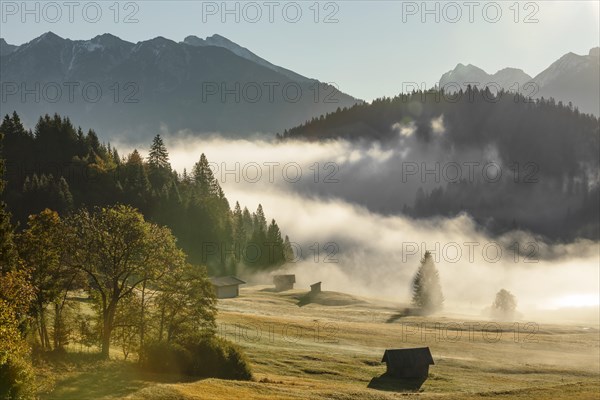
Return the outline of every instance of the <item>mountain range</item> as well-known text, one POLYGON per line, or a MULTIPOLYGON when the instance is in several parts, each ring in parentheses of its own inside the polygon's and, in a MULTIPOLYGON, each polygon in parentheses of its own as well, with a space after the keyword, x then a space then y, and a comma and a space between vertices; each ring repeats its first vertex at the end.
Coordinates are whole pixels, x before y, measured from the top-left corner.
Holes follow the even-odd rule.
POLYGON ((2 113, 17 111, 27 125, 32 126, 40 115, 54 112, 71 117, 76 124, 96 129, 103 138, 117 137, 129 141, 144 140, 160 132, 187 130, 195 134, 218 133, 228 136, 241 136, 256 133, 275 133, 313 118, 361 102, 330 85, 273 64, 222 36, 214 35, 204 39, 189 35, 180 43, 161 37, 135 43, 128 42, 110 34, 99 35, 89 40, 70 40, 48 32, 24 44, 15 47, 0 38, 0 60, 2 92, 2 113))
POLYGON ((445 87, 451 92, 460 86, 464 88, 469 82, 477 82, 479 87, 487 85, 503 88, 508 91, 518 91, 524 95, 534 98, 547 98, 551 97, 566 104, 570 102, 582 112, 600 116, 600 48, 596 47, 590 50, 588 55, 578 55, 571 52, 563 56, 533 78, 520 69, 514 68, 505 68, 493 74, 489 74, 482 69, 470 64, 466 65, 459 64, 452 70, 442 75, 439 81, 439 87, 445 87))
MULTIPOLYGON (((16 110, 28 126, 33 126, 41 114, 56 113, 70 116, 75 124, 96 129, 103 138, 117 137, 125 142, 145 141, 157 133, 188 131, 196 135, 217 133, 227 136, 246 136, 251 134, 280 132, 314 118, 362 102, 330 85, 273 64, 245 48, 220 35, 213 35, 204 39, 189 35, 180 43, 161 37, 135 43, 128 42, 110 34, 103 34, 88 40, 63 39, 50 31, 26 43, 16 47, 0 38, 0 63, 1 105, 3 114, 16 110)), ((567 104, 571 102, 582 112, 600 115, 600 77, 599 48, 593 48, 587 56, 568 53, 533 78, 518 68, 505 68, 492 75, 473 65, 459 64, 440 78, 439 85, 449 91, 470 82, 478 82, 480 87, 493 83, 508 91, 517 91, 532 98, 552 97, 567 104)))

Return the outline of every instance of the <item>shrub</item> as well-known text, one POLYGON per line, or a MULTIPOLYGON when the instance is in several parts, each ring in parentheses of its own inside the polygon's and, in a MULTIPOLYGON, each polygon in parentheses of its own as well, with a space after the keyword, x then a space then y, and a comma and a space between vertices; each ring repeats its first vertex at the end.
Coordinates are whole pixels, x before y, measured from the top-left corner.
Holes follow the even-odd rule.
POLYGON ((224 339, 215 337, 209 337, 194 341, 188 345, 194 361, 190 374, 195 376, 212 377, 225 379, 244 380, 248 380, 252 378, 251 370, 248 362, 243 352, 239 347, 224 339))
POLYGON ((245 355, 239 347, 233 344, 229 344, 228 351, 228 355, 224 379, 243 380, 248 380, 252 379, 252 374, 251 370, 250 365, 245 355))
POLYGON ((158 342, 147 344, 141 355, 141 365, 145 370, 158 373, 173 374, 187 374, 188 367, 192 361, 192 357, 189 351, 182 346, 178 344, 163 342, 158 342))
POLYGON ((19 358, 12 358, 0 364, 0 399, 5 400, 16 400, 33 399, 34 397, 33 380, 33 371, 30 362, 25 359, 19 358))
POLYGON ((252 378, 250 366, 241 348, 226 340, 212 336, 210 337, 200 337, 186 340, 185 344, 157 343, 146 346, 142 358, 142 367, 149 371, 163 373, 176 373, 199 377, 212 377, 224 379, 243 380, 248 380, 252 378))
POLYGON ((33 383, 34 376, 30 358, 30 350, 28 345, 23 339, 19 330, 15 311, 10 304, 0 298, 0 399, 4 400, 20 399, 18 400, 33 398, 33 394, 34 390, 33 383))

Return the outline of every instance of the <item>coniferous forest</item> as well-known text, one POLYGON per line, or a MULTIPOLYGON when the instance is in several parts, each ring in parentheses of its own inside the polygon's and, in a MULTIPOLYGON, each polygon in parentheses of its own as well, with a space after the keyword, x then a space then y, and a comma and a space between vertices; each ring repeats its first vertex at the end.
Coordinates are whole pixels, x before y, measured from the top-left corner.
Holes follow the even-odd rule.
POLYGON ((237 203, 232 207, 211 170, 206 156, 202 153, 191 171, 180 174, 170 168, 168 151, 159 135, 154 138, 147 159, 142 158, 136 149, 129 155, 120 155, 117 149, 99 141, 96 131, 75 127, 68 118, 57 115, 40 117, 34 129, 26 130, 16 112, 3 118, 0 130, 4 135, 3 146, 6 187, 3 197, 12 215, 14 224, 21 229, 26 225, 28 216, 48 208, 64 215, 79 209, 124 204, 138 209, 149 221, 169 227, 192 264, 205 265, 214 275, 235 274, 242 268, 260 270, 280 266, 291 253, 289 238, 283 235, 274 219, 269 222, 261 205, 253 212, 237 203))
MULTIPOLYGON (((600 126, 597 116, 580 112, 576 106, 549 98, 531 99, 521 94, 503 91, 492 93, 488 87, 481 89, 469 86, 464 90, 450 94, 442 90, 416 91, 391 98, 387 97, 341 109, 285 131, 279 137, 283 140, 297 139, 326 141, 344 138, 359 144, 379 142, 384 149, 404 146, 398 126, 410 128, 422 153, 417 161, 419 165, 430 157, 440 157, 434 150, 438 146, 443 154, 454 154, 464 172, 468 163, 481 165, 483 159, 471 155, 484 149, 492 151, 498 160, 501 176, 490 185, 492 179, 482 180, 480 174, 474 180, 466 172, 457 179, 437 179, 433 187, 416 189, 411 204, 389 203, 377 212, 398 212, 418 218, 437 216, 453 216, 465 211, 496 234, 515 229, 526 229, 554 240, 571 240, 582 237, 596 240, 600 237, 599 212, 600 190, 596 183, 599 166, 600 126), (438 121, 444 133, 435 132, 432 121, 438 121)), ((395 168, 397 176, 392 185, 401 181, 402 159, 395 168)))

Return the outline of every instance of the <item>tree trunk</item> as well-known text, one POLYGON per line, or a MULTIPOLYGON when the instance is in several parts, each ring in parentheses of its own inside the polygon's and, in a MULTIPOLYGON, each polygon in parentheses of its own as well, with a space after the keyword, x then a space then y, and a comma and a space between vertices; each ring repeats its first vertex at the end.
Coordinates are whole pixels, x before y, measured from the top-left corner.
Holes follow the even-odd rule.
POLYGON ((145 337, 145 299, 146 281, 144 281, 142 286, 141 303, 141 307, 140 328, 140 351, 143 351, 144 347, 145 337))
POLYGON ((101 350, 102 358, 107 359, 109 359, 110 341, 110 332, 105 330, 106 331, 103 331, 102 337, 101 350))
POLYGON ((51 347, 49 337, 47 330, 46 321, 45 308, 43 304, 38 304, 39 310, 39 326, 41 345, 43 350, 51 350, 51 347))
POLYGON ((103 314, 103 328, 102 333, 101 354, 104 359, 109 359, 110 343, 111 336, 113 328, 114 318, 116 310, 116 302, 111 301, 106 309, 103 314))
POLYGON ((54 328, 53 341, 54 339, 54 349, 62 349, 62 334, 61 311, 58 302, 55 302, 54 328))
POLYGON ((159 328, 159 342, 162 342, 163 338, 164 322, 165 312, 164 307, 165 306, 161 307, 160 321, 159 328))

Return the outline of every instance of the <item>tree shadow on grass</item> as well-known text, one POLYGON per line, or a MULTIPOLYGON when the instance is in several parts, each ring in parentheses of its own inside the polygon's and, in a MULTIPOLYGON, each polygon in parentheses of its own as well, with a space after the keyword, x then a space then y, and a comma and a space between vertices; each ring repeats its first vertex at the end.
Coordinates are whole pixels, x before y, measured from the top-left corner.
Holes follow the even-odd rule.
POLYGON ((389 317, 386 321, 386 323, 393 323, 401 319, 402 318, 410 316, 420 316, 424 315, 419 309, 411 308, 405 308, 405 309, 389 317))
POLYGON ((269 288, 264 288, 259 290, 260 292, 277 293, 283 292, 281 291, 276 290, 276 288, 272 287, 267 287, 269 288))
POLYGON ((166 383, 187 382, 193 379, 180 376, 147 373, 140 371, 134 363, 122 361, 100 361, 96 355, 89 355, 89 360, 80 360, 76 363, 65 361, 59 367, 56 361, 50 361, 56 370, 55 384, 52 392, 41 395, 41 399, 55 400, 112 399, 121 398, 155 383, 166 383))
POLYGON ((310 304, 314 301, 314 297, 311 292, 309 292, 305 294, 297 297, 298 303, 297 301, 297 306, 302 307, 306 305, 310 304))

